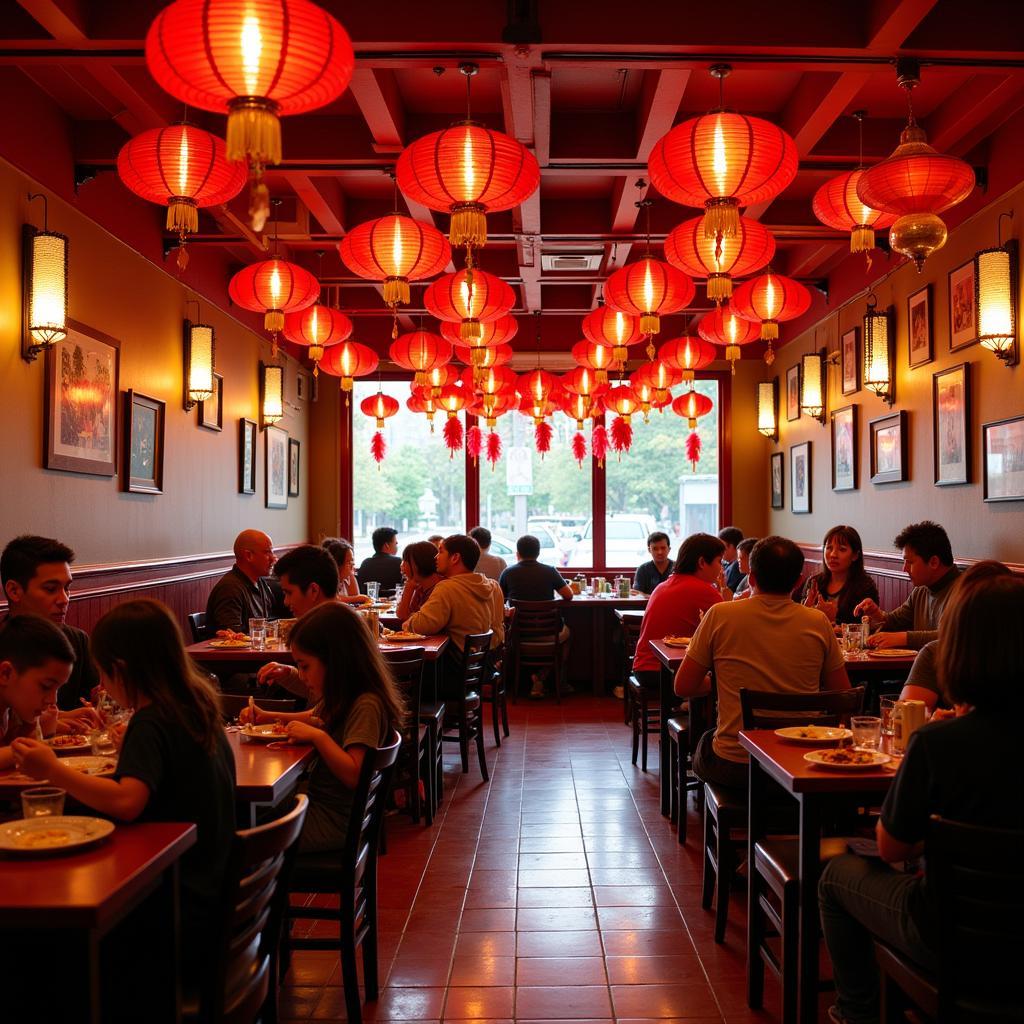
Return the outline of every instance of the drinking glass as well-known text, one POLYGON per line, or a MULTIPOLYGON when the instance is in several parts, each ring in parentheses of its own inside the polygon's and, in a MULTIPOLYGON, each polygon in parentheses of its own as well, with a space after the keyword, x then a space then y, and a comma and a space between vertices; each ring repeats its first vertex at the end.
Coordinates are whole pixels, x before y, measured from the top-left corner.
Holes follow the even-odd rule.
POLYGON ((880 699, 880 709, 881 731, 881 736, 892 737, 894 734, 894 714, 897 698, 882 696, 880 699))
POLYGON ((34 787, 22 791, 21 798, 23 817, 27 819, 41 817, 59 816, 63 814, 66 794, 63 789, 55 787, 34 787))
POLYGON ((265 639, 267 647, 276 647, 279 643, 279 625, 278 620, 268 620, 266 624, 266 630, 265 639))
POLYGON ((370 581, 366 585, 367 596, 375 603, 378 601, 380 589, 380 583, 377 581, 370 581))
POLYGON ((249 634, 253 650, 264 650, 266 646, 267 634, 267 618, 249 618, 249 634))
POLYGON ((91 752, 94 756, 105 757, 112 757, 117 755, 118 751, 117 744, 113 736, 108 727, 100 730, 94 730, 90 735, 91 752))
POLYGON ((873 716, 851 716, 851 724, 852 738, 855 747, 862 750, 873 751, 878 749, 881 736, 881 718, 873 716))
POLYGON ((395 588, 394 599, 396 607, 401 601, 404 591, 404 585, 400 585, 395 588))

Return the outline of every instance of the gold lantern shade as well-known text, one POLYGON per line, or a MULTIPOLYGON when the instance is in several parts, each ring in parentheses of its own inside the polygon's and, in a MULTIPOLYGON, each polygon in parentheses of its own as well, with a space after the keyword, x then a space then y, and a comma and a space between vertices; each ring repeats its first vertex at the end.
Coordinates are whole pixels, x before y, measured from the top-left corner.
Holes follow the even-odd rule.
POLYGON ((869 301, 868 309, 863 320, 863 385, 892 405, 894 398, 892 329, 888 312, 878 312, 873 301, 869 301))
POLYGON ((979 340, 982 346, 1010 365, 1017 361, 1017 320, 1016 299, 1018 272, 1016 243, 1012 241, 1007 245, 978 252, 975 257, 975 277, 979 340))
POLYGON ((186 322, 187 339, 186 354, 186 409, 198 402, 206 401, 215 395, 216 385, 214 376, 215 368, 215 339, 214 328, 207 324, 194 324, 186 322))
POLYGON ((31 243, 31 259, 29 305, 29 331, 34 342, 39 345, 50 345, 66 337, 67 291, 67 267, 68 241, 67 236, 54 232, 42 231, 34 234, 31 243))
POLYGON ((273 425, 283 418, 284 367, 276 364, 266 364, 260 363, 261 389, 261 417, 263 425, 273 425))
POLYGON ((778 440, 778 378, 772 380, 759 382, 757 396, 757 429, 763 436, 778 440))
POLYGON ((824 359, 820 352, 802 356, 800 404, 801 413, 814 419, 824 422, 826 379, 826 372, 824 359))

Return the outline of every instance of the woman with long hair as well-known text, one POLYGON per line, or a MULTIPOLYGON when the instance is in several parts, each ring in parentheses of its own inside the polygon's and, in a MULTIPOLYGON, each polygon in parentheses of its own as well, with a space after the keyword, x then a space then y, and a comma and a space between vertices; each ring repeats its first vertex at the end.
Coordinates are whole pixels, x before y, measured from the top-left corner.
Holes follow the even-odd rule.
POLYGON ((858 622, 853 610, 866 597, 878 602, 877 586, 865 570, 861 538, 856 529, 847 525, 836 525, 826 533, 822 546, 822 569, 806 581, 799 598, 803 604, 818 608, 835 624, 858 622))
POLYGON ((334 559, 338 567, 339 585, 336 600, 341 603, 359 605, 371 603, 368 597, 360 593, 355 571, 354 556, 354 548, 350 542, 344 539, 331 537, 323 539, 320 546, 326 550, 334 559))

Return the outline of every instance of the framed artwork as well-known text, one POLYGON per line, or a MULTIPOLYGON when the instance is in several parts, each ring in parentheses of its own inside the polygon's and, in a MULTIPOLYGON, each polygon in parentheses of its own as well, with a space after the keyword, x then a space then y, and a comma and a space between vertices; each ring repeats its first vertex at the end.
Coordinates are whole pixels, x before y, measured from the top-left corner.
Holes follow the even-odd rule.
POLYGON ((791 511, 796 514, 809 514, 811 510, 812 467, 811 462, 811 442, 807 441, 790 447, 791 493, 791 511))
POLYGON ((129 389, 125 393, 125 458, 124 489, 129 492, 138 493, 158 494, 163 492, 163 474, 165 427, 165 403, 129 389))
POLYGON ((872 483, 883 484, 906 481, 907 477, 907 443, 908 437, 905 411, 900 411, 869 421, 870 461, 870 478, 872 483))
POLYGON ((1024 415, 1013 418, 984 424, 982 428, 984 471, 984 500, 988 502, 1024 500, 1024 415))
POLYGON ((285 430, 268 425, 264 430, 265 436, 265 507, 270 508, 287 508, 288 500, 288 435, 285 430))
POLYGON ((931 285, 926 285, 908 298, 908 350, 909 366, 913 368, 923 365, 931 361, 933 357, 933 346, 931 300, 931 285))
POLYGON ((857 425, 857 407, 852 405, 832 411, 831 417, 831 455, 832 489, 836 491, 849 491, 857 489, 858 442, 857 425))
POLYGON ((67 337, 46 348, 44 403, 44 468, 94 475, 115 476, 117 472, 117 399, 119 392, 119 341, 69 319, 67 337))
POLYGON ((771 508, 775 510, 784 509, 784 454, 781 452, 771 453, 770 459, 771 481, 771 508))
POLYGON ((969 363, 963 363, 933 374, 933 450, 935 484, 940 486, 970 483, 970 431, 969 427, 970 399, 969 363))
POLYGON ((860 390, 861 382, 861 367, 859 355, 859 328, 854 327, 842 335, 840 345, 841 379, 841 390, 843 395, 853 394, 860 390))
POLYGON ((974 344, 977 340, 977 317, 975 287, 975 263, 973 258, 948 274, 950 351, 956 351, 974 344))
POLYGON ((298 497, 300 493, 300 444, 298 440, 289 438, 288 447, 288 496, 293 497, 298 497))
POLYGON ((239 436, 240 440, 239 457, 239 494, 256 494, 256 470, 257 422, 242 417, 239 421, 239 436))
POLYGON ((223 428, 223 375, 213 373, 215 390, 210 399, 198 403, 198 422, 200 427, 220 432, 223 428))
POLYGON ((787 421, 794 421, 800 419, 800 362, 788 369, 786 373, 786 401, 787 421))

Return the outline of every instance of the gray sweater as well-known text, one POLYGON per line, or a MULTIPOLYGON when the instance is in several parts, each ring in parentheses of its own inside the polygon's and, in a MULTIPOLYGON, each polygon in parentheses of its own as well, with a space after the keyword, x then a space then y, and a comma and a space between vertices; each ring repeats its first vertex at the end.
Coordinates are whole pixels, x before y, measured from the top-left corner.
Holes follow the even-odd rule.
POLYGON ((886 614, 881 629, 887 632, 907 632, 907 647, 918 649, 938 638, 938 624, 943 608, 960 574, 960 569, 954 565, 938 582, 930 586, 919 586, 914 588, 906 601, 898 608, 886 614))

